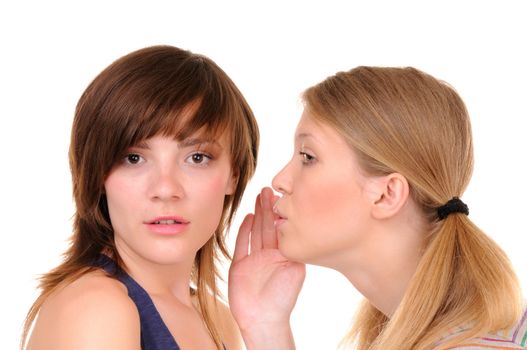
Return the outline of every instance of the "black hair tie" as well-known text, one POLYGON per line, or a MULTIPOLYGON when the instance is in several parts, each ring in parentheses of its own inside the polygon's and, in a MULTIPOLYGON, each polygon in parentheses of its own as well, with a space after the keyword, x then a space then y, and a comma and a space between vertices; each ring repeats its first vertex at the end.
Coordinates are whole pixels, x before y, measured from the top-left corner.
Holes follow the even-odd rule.
POLYGON ((452 213, 462 213, 466 215, 469 215, 469 210, 467 205, 457 197, 453 197, 452 199, 448 201, 445 205, 442 206, 437 209, 439 220, 442 220, 452 213))

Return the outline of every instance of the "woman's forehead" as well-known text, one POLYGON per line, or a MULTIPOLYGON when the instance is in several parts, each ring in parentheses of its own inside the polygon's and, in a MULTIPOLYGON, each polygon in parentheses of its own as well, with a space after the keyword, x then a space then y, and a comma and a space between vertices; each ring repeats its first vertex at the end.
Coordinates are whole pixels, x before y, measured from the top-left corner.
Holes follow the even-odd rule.
POLYGON ((328 124, 320 121, 312 114, 308 111, 304 111, 296 129, 295 136, 295 142, 301 143, 304 141, 309 140, 320 144, 324 144, 329 142, 347 145, 347 144, 342 136, 335 128, 328 124))

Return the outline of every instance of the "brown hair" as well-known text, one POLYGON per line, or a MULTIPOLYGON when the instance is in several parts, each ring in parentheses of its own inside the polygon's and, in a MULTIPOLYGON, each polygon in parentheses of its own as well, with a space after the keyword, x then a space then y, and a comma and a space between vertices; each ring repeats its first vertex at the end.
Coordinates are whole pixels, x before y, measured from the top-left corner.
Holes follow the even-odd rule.
POLYGON ((232 220, 246 186, 256 167, 259 133, 255 118, 245 99, 230 78, 210 58, 170 46, 153 46, 133 52, 117 60, 100 73, 87 88, 79 100, 73 122, 69 155, 76 209, 71 243, 62 264, 40 278, 41 293, 31 308, 26 319, 22 341, 23 345, 30 327, 44 301, 55 289, 70 283, 92 269, 93 260, 103 251, 109 252, 120 268, 124 267, 115 246, 112 227, 110 223, 104 190, 104 182, 112 167, 122 158, 129 147, 158 134, 171 135, 181 141, 200 129, 212 137, 224 132, 228 133, 230 144, 230 157, 233 171, 237 179, 237 186, 234 193, 225 197, 222 218, 213 236, 196 254, 192 281, 195 285, 201 311, 207 326, 218 348, 223 348, 217 329, 211 317, 211 305, 207 304, 207 294, 217 295, 216 278, 220 276, 215 265, 220 253, 229 258, 224 239, 225 232, 232 220), (192 112, 191 118, 181 118, 190 108, 192 112))
POLYGON ((473 166, 473 149, 470 121, 465 105, 453 88, 429 75, 414 68, 359 67, 347 72, 341 72, 306 90, 303 97, 307 109, 319 120, 337 129, 357 154, 363 170, 370 175, 385 175, 396 171, 406 177, 410 185, 412 198, 419 206, 430 227, 428 242, 418 267, 402 301, 390 319, 366 301, 360 309, 348 340, 354 341, 359 349, 430 349, 454 326, 471 326, 469 330, 441 345, 443 349, 464 339, 510 327, 519 319, 522 303, 518 280, 504 252, 465 215, 453 214, 440 221, 437 216, 437 208, 455 196, 461 197, 469 182, 473 166))

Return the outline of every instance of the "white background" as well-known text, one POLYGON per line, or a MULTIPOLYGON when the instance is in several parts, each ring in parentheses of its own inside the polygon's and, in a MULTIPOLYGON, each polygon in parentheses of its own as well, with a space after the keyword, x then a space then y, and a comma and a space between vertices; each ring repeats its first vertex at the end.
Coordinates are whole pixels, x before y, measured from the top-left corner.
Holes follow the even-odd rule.
MULTIPOLYGON (((470 217, 502 246, 509 256, 525 288, 527 282, 526 225, 526 108, 527 57, 525 50, 527 30, 526 11, 520 8, 523 1, 443 1, 429 2, 373 1, 360 5, 352 2, 276 1, 244 2, 160 1, 93 1, 87 2, 19 1, 14 5, 4 1, 0 6, 0 147, 1 153, 1 243, 0 349, 16 349, 25 312, 37 295, 35 278, 58 264, 67 245, 73 211, 67 153, 71 123, 75 105, 85 87, 103 68, 122 55, 142 47, 157 44, 170 44, 210 56, 229 74, 247 98, 258 119, 262 139, 257 173, 247 190, 239 214, 251 211, 254 196, 288 160, 292 151, 292 135, 300 114, 298 96, 302 90, 339 70, 347 70, 359 65, 414 66, 452 84, 466 102, 472 118, 476 159, 472 183, 463 198, 470 207, 470 217)), ((331 270, 309 266, 307 279, 292 320, 298 349, 333 349, 346 331, 360 296, 344 278, 331 270)), ((229 239, 231 249, 242 214, 238 215, 229 239)))

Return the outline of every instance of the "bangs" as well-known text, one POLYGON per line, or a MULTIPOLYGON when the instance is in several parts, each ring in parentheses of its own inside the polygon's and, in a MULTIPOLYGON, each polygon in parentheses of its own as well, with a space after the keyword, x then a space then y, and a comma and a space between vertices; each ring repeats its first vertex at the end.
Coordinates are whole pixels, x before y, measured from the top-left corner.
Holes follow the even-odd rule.
POLYGON ((208 139, 216 139, 222 136, 225 131, 234 129, 240 124, 239 117, 242 113, 239 106, 238 98, 230 85, 225 83, 212 68, 204 63, 201 57, 195 57, 176 69, 172 65, 170 71, 164 71, 158 67, 152 67, 147 80, 143 76, 133 77, 127 77, 130 82, 122 85, 120 91, 116 91, 112 99, 119 99, 107 104, 113 106, 121 106, 105 113, 108 117, 104 127, 109 139, 114 140, 110 146, 113 150, 108 170, 126 153, 127 149, 145 140, 157 135, 172 137, 180 142, 198 132, 201 137, 208 139))
POLYGON ((145 140, 158 135, 172 138, 178 141, 182 141, 196 134, 201 138, 208 140, 216 140, 222 136, 224 132, 229 132, 227 126, 233 121, 228 118, 230 114, 212 107, 203 104, 201 98, 200 101, 192 102, 180 109, 170 112, 161 113, 146 117, 145 121, 138 125, 130 141, 129 147, 133 146, 145 140))
MULTIPOLYGON (((178 141, 182 141, 194 135, 204 140, 217 140, 227 132, 230 134, 230 130, 228 126, 234 123, 231 113, 221 109, 213 103, 204 103, 202 98, 199 102, 191 102, 187 105, 178 109, 170 111, 159 109, 152 115, 145 115, 144 118, 136 118, 124 128, 121 130, 122 135, 116 136, 116 140, 120 140, 119 144, 115 149, 112 165, 114 164, 125 155, 129 148, 135 146, 143 141, 156 136, 163 136, 172 138, 178 141)), ((226 145, 227 149, 231 149, 229 141, 226 145)), ((229 138, 231 135, 225 135, 229 138)))

